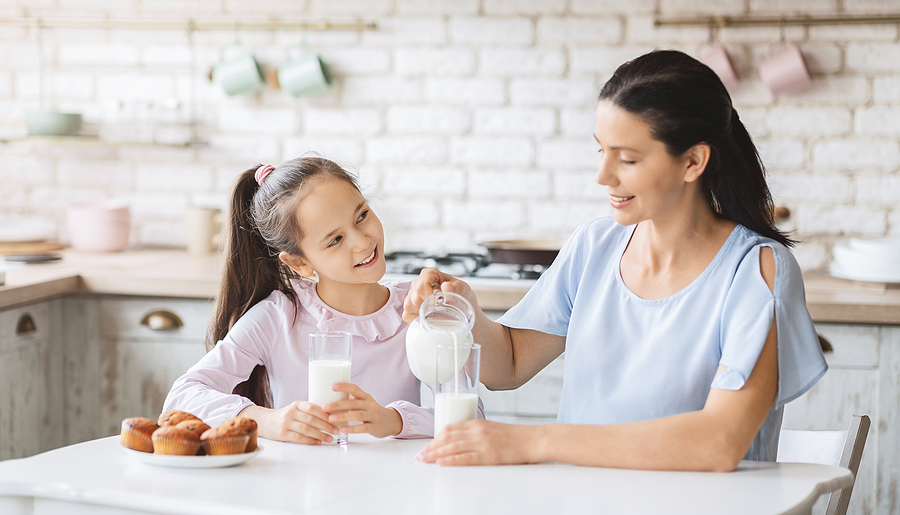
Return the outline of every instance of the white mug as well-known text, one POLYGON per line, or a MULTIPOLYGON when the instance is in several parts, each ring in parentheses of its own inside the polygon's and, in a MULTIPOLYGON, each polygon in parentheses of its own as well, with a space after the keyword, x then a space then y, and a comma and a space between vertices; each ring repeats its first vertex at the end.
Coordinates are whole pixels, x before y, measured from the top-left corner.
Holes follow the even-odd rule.
POLYGON ((220 243, 222 226, 222 215, 219 209, 197 207, 188 209, 185 214, 185 224, 188 254, 199 256, 209 255, 215 253, 220 243))
POLYGON ((213 81, 221 86, 228 96, 240 95, 254 92, 265 84, 257 62, 253 56, 240 46, 233 45, 223 49, 220 53, 222 57, 221 61, 213 68, 212 75, 213 81))
POLYGON ((719 77, 726 88, 731 89, 739 83, 739 80, 730 61, 730 59, 726 51, 715 38, 697 48, 698 59, 714 71, 719 77))
POLYGON ((783 39, 769 46, 766 59, 759 65, 759 72, 762 79, 774 94, 796 92, 807 88, 811 83, 811 79, 802 56, 800 49, 789 40, 783 39))
MULTIPOLYGON (((324 92, 330 88, 331 81, 326 68, 318 55, 308 51, 278 67, 278 81, 281 89, 296 97, 316 95, 324 92)), ((291 49, 288 49, 289 60, 291 49)))

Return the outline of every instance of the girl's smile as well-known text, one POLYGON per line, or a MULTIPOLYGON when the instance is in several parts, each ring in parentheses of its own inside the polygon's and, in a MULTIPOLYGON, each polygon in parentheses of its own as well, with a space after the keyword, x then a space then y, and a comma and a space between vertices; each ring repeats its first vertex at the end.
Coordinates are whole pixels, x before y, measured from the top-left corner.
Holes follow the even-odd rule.
POLYGON ((376 260, 378 256, 378 248, 376 247, 368 257, 354 267, 366 267, 373 266, 377 264, 376 260))

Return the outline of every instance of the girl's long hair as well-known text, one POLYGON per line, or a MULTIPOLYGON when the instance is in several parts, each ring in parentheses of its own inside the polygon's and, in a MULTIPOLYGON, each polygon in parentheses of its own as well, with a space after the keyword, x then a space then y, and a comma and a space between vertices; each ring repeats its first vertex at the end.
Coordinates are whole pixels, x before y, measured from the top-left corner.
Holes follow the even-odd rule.
MULTIPOLYGON (((275 168, 259 185, 254 176, 258 166, 245 170, 234 181, 225 229, 224 246, 225 256, 222 279, 207 334, 207 350, 211 349, 224 338, 233 325, 256 304, 277 290, 284 294, 297 309, 299 305, 290 281, 299 276, 277 258, 282 251, 295 256, 302 256, 299 244, 302 236, 296 213, 298 195, 303 184, 311 177, 322 175, 346 181, 359 190, 356 179, 335 162, 319 157, 304 157, 289 161, 275 168)), ((246 397, 259 406, 272 408, 271 390, 265 366, 257 365, 248 379, 235 387, 233 393, 246 397)))
POLYGON ((707 143, 711 150, 710 158, 702 177, 701 187, 713 211, 719 215, 787 246, 797 243, 775 226, 772 199, 765 178, 765 170, 753 141, 732 105, 730 96, 719 78, 709 67, 680 51, 658 50, 639 57, 620 66, 602 88, 599 97, 637 116, 649 125, 654 138, 664 143, 670 156, 679 156, 698 143, 707 143))

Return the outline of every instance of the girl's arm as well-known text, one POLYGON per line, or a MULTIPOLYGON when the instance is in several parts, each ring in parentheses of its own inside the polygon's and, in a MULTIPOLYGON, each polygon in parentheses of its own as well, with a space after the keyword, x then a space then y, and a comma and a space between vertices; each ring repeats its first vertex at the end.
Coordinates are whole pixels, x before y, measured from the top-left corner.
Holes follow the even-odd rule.
POLYGON ((565 337, 547 334, 538 331, 521 329, 511 329, 490 320, 479 306, 476 296, 469 285, 463 281, 433 269, 423 269, 420 275, 411 282, 411 286, 404 304, 404 320, 411 321, 417 317, 419 308, 424 300, 433 293, 434 285, 439 285, 442 291, 453 292, 461 295, 468 300, 475 310, 476 316, 473 332, 474 341, 482 346, 480 377, 482 383, 491 390, 503 390, 514 389, 524 384, 562 353, 565 348, 565 337))

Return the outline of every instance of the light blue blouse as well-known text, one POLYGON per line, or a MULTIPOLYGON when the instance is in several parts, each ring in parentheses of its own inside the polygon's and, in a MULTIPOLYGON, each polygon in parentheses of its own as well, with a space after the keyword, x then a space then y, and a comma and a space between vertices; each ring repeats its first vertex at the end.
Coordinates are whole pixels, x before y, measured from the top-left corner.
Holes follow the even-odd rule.
POLYGON ((619 272, 619 261, 636 226, 623 227, 608 217, 585 222, 576 230, 555 261, 520 302, 497 321, 507 327, 529 329, 566 337, 564 376, 558 422, 578 424, 610 424, 658 418, 702 409, 711 388, 740 390, 753 369, 771 327, 773 312, 777 323, 779 379, 777 398, 745 458, 760 461, 775 461, 784 404, 805 392, 828 370, 807 308, 800 268, 787 248, 738 224, 705 271, 680 292, 660 300, 642 300, 626 287, 619 272), (776 271, 773 294, 760 274, 759 251, 764 245, 773 249, 776 271), (719 364, 728 368, 715 377, 719 364))

